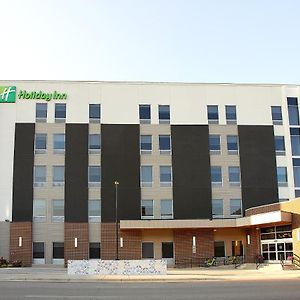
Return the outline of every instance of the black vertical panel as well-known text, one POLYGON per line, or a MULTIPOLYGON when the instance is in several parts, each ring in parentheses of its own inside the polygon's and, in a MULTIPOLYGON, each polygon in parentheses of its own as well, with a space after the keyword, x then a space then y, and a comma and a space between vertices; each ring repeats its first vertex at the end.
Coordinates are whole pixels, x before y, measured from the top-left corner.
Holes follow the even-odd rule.
POLYGON ((117 179, 119 183, 118 188, 118 219, 140 219, 140 200, 141 196, 139 183, 140 173, 140 161, 139 138, 139 125, 131 124, 126 125, 108 124, 101 124, 101 131, 102 146, 101 153, 102 176, 101 193, 101 206, 102 204, 101 216, 102 222, 110 222, 115 220, 115 187, 114 183, 117 179))
POLYGON ((243 210, 253 207, 278 202, 278 190, 275 151, 273 126, 251 125, 243 125, 238 126, 239 138, 240 165, 241 171, 242 192, 243 210))
POLYGON ((88 222, 88 124, 66 124, 66 139, 65 162, 65 222, 88 222))
POLYGON ((13 179, 13 197, 12 218, 13 222, 18 222, 32 221, 33 205, 33 177, 34 155, 34 146, 35 124, 29 123, 16 123, 15 128, 15 143, 14 156, 13 179))
POLYGON ((212 217, 212 200, 211 185, 210 158, 208 141, 209 134, 207 125, 171 125, 172 148, 173 192, 173 206, 175 219, 207 219, 212 217))

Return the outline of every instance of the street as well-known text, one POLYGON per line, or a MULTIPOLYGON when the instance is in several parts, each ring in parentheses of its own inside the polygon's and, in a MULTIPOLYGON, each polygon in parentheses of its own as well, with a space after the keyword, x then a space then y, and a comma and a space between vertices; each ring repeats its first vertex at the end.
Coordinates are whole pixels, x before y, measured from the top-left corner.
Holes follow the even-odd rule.
POLYGON ((41 299, 45 300, 50 299, 125 299, 131 300, 166 299, 176 299, 180 300, 187 299, 204 299, 206 300, 215 299, 229 300, 240 299, 251 300, 249 299, 277 300, 288 299, 292 300, 300 299, 299 280, 275 280, 271 281, 203 281, 187 283, 176 283, 130 282, 122 283, 103 282, 89 283, 41 282, 18 281, 10 282, 0 282, 0 299, 6 300, 15 299, 41 299))

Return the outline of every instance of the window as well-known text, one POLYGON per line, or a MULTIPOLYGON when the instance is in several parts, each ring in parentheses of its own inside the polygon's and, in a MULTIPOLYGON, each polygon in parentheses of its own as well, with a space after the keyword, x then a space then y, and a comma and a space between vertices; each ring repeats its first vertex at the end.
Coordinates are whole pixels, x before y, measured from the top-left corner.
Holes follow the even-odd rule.
POLYGON ((160 204, 161 219, 173 219, 173 201, 170 199, 162 199, 160 203, 161 205, 160 204))
POLYGON ((101 166, 89 166, 89 186, 99 186, 101 183, 101 166))
POLYGON ((277 174, 278 186, 287 186, 288 179, 287 178, 287 168, 285 167, 277 167, 277 174))
POLYGON ((99 134, 89 134, 89 152, 92 153, 99 153, 101 148, 101 135, 99 134))
POLYGON ((172 185, 172 181, 171 166, 160 166, 160 186, 165 187, 173 186, 172 185))
POLYGON ((295 156, 300 156, 300 129, 298 128, 290 128, 291 141, 292 151, 292 155, 295 156))
POLYGON ((46 182, 46 166, 35 166, 34 169, 34 186, 38 187, 39 186, 44 186, 46 182))
POLYGON ((101 221, 101 200, 97 200, 99 199, 95 200, 89 200, 88 203, 88 212, 89 222, 93 222, 97 223, 101 221))
POLYGON ((36 122, 46 122, 47 120, 47 103, 36 103, 36 122))
POLYGON ((293 158, 293 164, 294 180, 294 184, 296 188, 299 188, 300 186, 300 159, 296 158, 293 158))
POLYGON ((64 258, 64 243, 62 242, 53 242, 53 260, 63 260, 64 258))
POLYGON ((212 214, 213 218, 223 218, 223 200, 221 199, 213 199, 212 202, 212 214))
POLYGON ((215 185, 222 185, 222 170, 220 166, 212 166, 211 169, 211 176, 212 184, 215 185))
POLYGON ((213 154, 219 154, 221 153, 220 136, 221 135, 209 135, 209 145, 210 153, 213 154))
POLYGON ((215 241, 214 244, 214 256, 217 257, 223 257, 227 256, 225 254, 225 242, 223 241, 215 241))
POLYGON ((150 154, 152 151, 152 136, 150 135, 141 135, 140 138, 140 147, 141 153, 146 154, 150 154))
POLYGON ((276 155, 285 155, 285 147, 284 136, 275 136, 275 147, 276 155))
POLYGON ((173 258, 174 256, 173 246, 173 242, 162 242, 162 258, 164 259, 173 258))
POLYGON ((281 106, 271 106, 272 120, 274 125, 282 125, 282 115, 281 106))
POLYGON ((240 168, 238 167, 228 167, 229 181, 230 185, 235 186, 240 186, 240 168))
POLYGON ((227 124, 236 124, 237 120, 236 113, 236 106, 232 105, 227 105, 225 106, 226 114, 226 120, 227 124))
POLYGON ((33 259, 44 259, 44 242, 33 242, 33 259))
POLYGON ((153 259, 154 257, 154 246, 153 242, 142 242, 142 259, 153 259))
POLYGON ((141 215, 142 219, 146 219, 153 218, 153 200, 142 200, 141 203, 141 215))
POLYGON ((241 216, 242 214, 242 204, 241 199, 230 199, 230 215, 234 217, 235 216, 241 216))
POLYGON ((64 153, 65 149, 65 134, 54 134, 53 137, 53 145, 54 153, 64 153))
POLYGON ((92 242, 94 243, 89 243, 89 259, 100 259, 100 253, 101 249, 100 247, 100 243, 98 243, 92 242))
POLYGON ((101 105, 99 104, 89 104, 89 121, 92 122, 96 122, 96 123, 100 122, 101 116, 101 105))
POLYGON ((36 134, 35 137, 35 153, 39 154, 44 153, 46 153, 47 135, 48 134, 36 134))
POLYGON ((298 103, 298 99, 294 97, 288 97, 287 99, 288 105, 289 123, 291 125, 299 125, 299 118, 298 103))
POLYGON ((159 135, 159 146, 160 154, 170 154, 171 148, 171 139, 170 135, 159 135))
POLYGON ((141 166, 141 186, 144 187, 151 187, 152 185, 152 166, 141 166))
POLYGON ((216 105, 208 105, 207 108, 208 119, 208 123, 214 124, 218 124, 219 123, 218 106, 216 105))
POLYGON ((238 154, 238 137, 234 135, 229 135, 231 136, 227 136, 227 146, 228 154, 238 154))
POLYGON ((170 106, 168 105, 159 105, 159 121, 160 125, 162 123, 170 123, 170 106))
POLYGON ((44 222, 46 219, 46 201, 44 200, 33 200, 33 221, 38 222, 44 222))
POLYGON ((56 199, 57 200, 52 200, 52 222, 63 222, 64 220, 64 200, 56 199))
POLYGON ((147 104, 143 104, 145 105, 139 105, 139 115, 140 123, 143 124, 150 124, 151 122, 151 106, 147 104))
POLYGON ((55 121, 58 122, 64 122, 66 118, 66 104, 56 103, 55 104, 55 121))
POLYGON ((53 166, 53 186, 63 186, 64 184, 65 167, 63 166, 53 166))

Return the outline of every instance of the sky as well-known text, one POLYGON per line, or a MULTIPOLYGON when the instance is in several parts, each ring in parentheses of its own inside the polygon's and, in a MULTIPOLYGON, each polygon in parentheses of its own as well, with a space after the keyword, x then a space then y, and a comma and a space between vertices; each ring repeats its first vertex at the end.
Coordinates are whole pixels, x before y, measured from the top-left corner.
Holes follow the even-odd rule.
POLYGON ((270 83, 300 83, 300 1, 296 0, 71 0, 0 0, 0 39, 2 40, 0 48, 0 80, 72 80, 182 82, 270 83))

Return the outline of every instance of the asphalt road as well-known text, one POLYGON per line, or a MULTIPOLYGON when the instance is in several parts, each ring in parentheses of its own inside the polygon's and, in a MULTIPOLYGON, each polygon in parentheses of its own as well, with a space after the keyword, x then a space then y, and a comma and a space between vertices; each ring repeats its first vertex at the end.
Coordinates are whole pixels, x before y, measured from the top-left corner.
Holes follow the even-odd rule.
POLYGON ((281 300, 285 299, 294 300, 300 300, 300 280, 295 280, 281 281, 236 281, 232 282, 216 281, 208 281, 189 283, 136 283, 138 282, 122 283, 103 282, 95 283, 70 283, 20 282, 0 282, 0 299, 6 300, 17 299, 39 299, 43 300, 52 299, 109 299, 122 299, 135 300, 162 299, 183 300, 187 299, 224 300, 246 299, 281 300))

